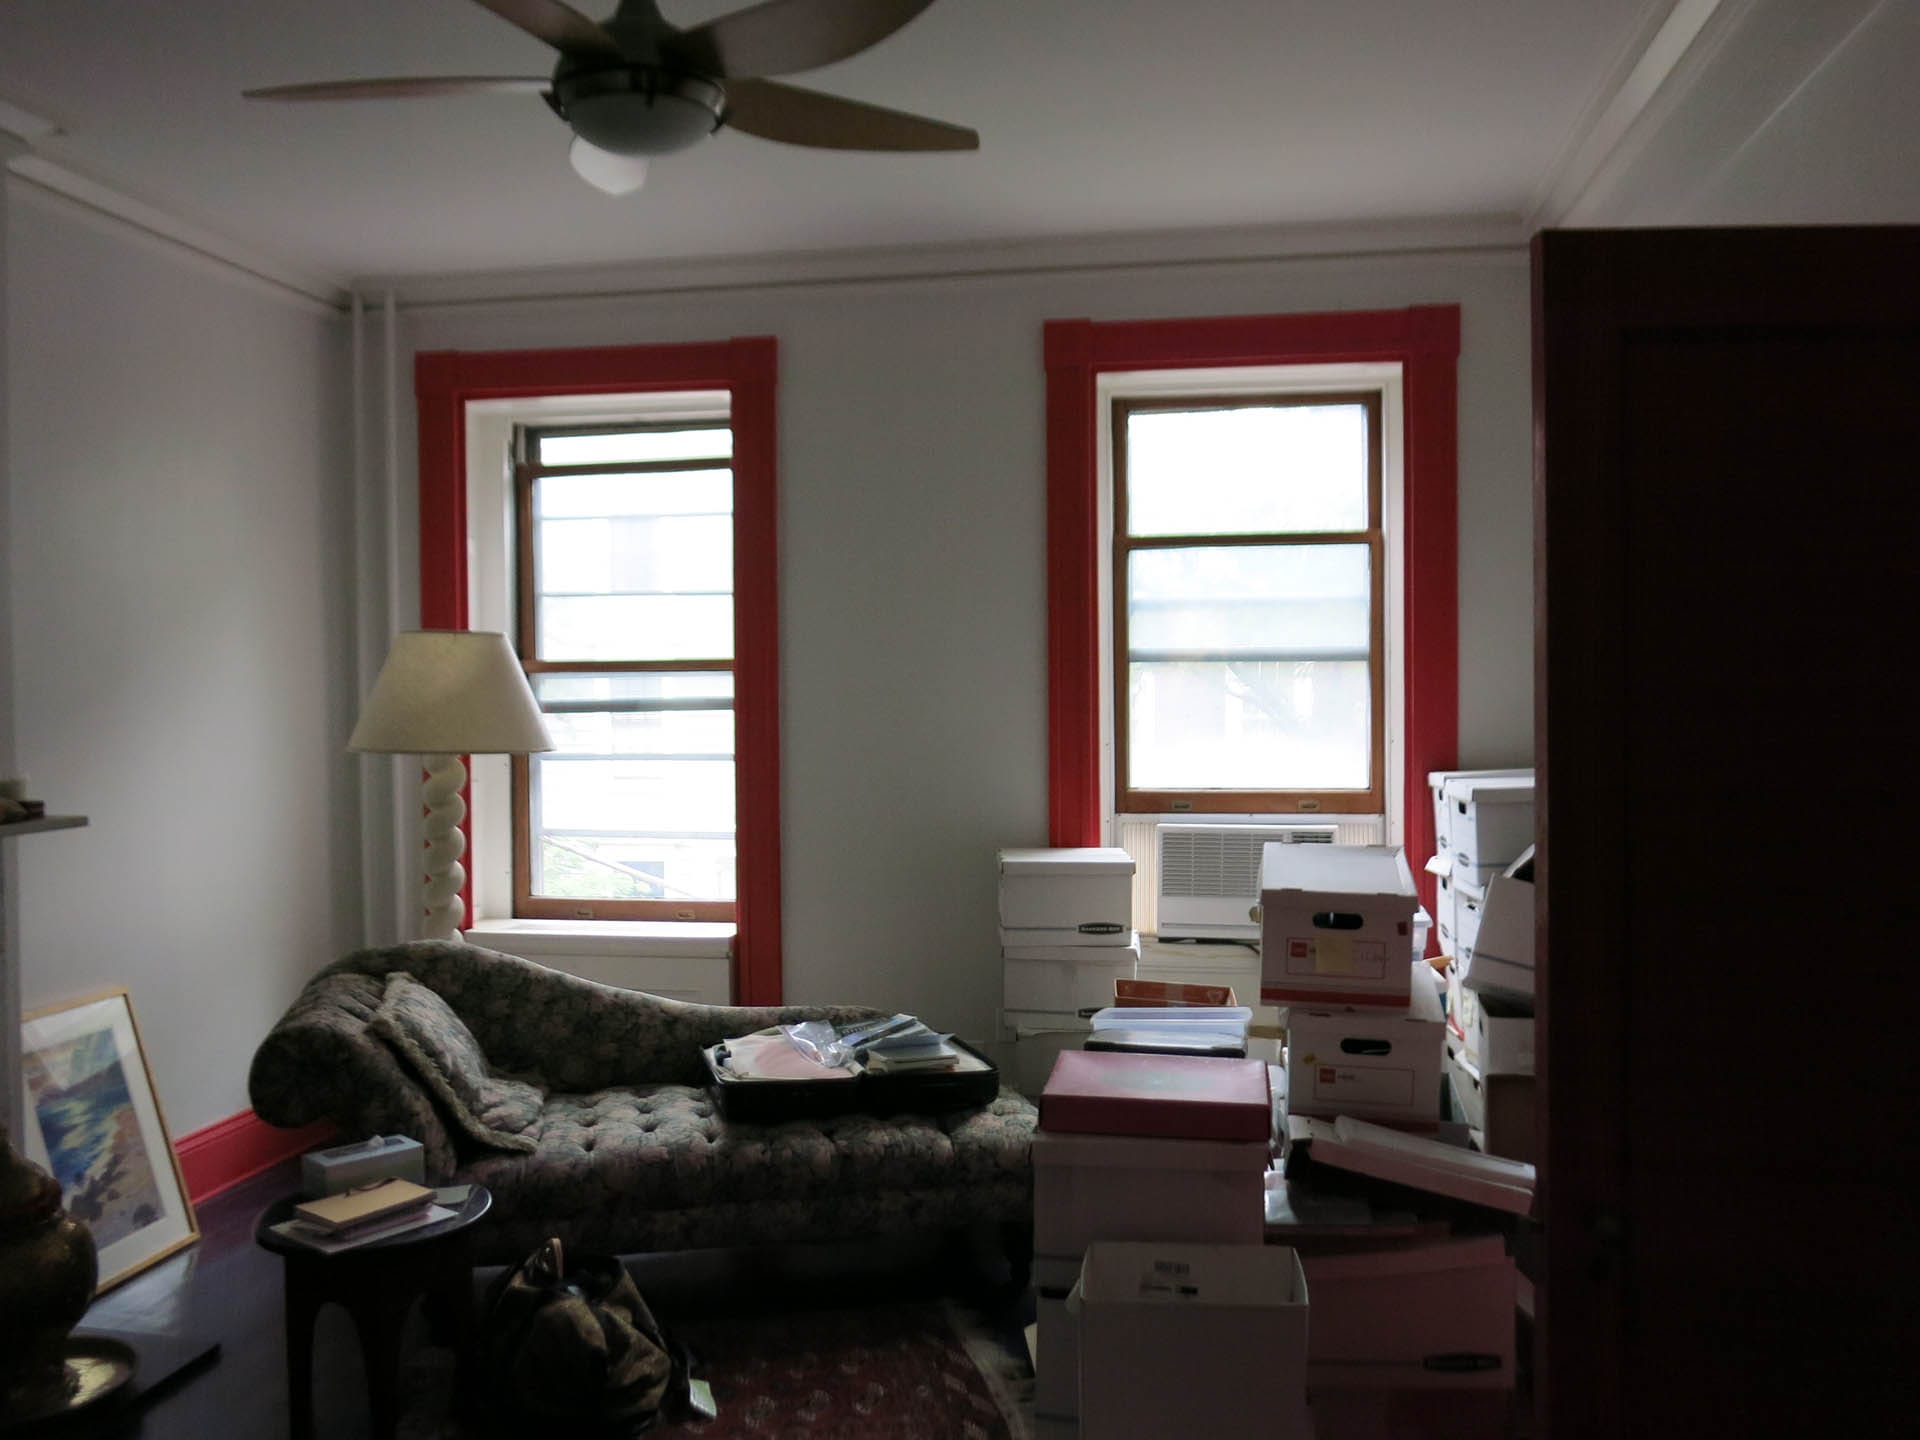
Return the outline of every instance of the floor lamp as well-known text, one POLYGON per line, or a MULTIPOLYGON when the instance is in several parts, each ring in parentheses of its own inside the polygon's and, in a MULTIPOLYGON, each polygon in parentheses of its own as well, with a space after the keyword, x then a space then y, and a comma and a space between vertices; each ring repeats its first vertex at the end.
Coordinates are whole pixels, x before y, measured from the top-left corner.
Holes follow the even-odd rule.
POLYGON ((472 754, 523 754, 554 749, 527 678, 505 635, 496 632, 410 631, 397 635, 349 740, 350 751, 423 756, 426 858, 423 935, 430 939, 456 939, 464 921, 465 836, 460 827, 467 810, 462 794, 468 779, 463 757, 472 754))

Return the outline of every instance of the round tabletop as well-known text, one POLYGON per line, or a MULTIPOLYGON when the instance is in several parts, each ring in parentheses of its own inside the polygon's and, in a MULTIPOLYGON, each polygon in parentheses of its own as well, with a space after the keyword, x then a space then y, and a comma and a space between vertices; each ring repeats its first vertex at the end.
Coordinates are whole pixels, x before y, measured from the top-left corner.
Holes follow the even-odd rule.
POLYGON ((269 1251, 289 1256, 340 1258, 413 1246, 465 1231, 485 1216, 491 1208, 491 1193, 484 1185, 469 1185, 467 1200, 459 1207, 447 1207, 455 1212, 442 1219, 367 1241, 330 1254, 280 1234, 273 1228, 293 1218, 293 1207, 309 1197, 289 1196, 275 1202, 262 1212, 255 1226, 255 1241, 269 1251))

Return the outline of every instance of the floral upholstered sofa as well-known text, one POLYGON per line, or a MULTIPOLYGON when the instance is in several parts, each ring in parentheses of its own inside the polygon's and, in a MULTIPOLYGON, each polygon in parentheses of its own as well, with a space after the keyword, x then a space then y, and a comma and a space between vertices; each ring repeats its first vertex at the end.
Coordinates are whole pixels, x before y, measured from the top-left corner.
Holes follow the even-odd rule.
POLYGON ((269 1123, 291 1127, 331 1120, 346 1138, 401 1133, 422 1141, 429 1183, 479 1182, 494 1193, 494 1210, 474 1238, 481 1261, 517 1261, 549 1235, 586 1250, 625 1253, 775 1242, 837 1240, 993 1222, 1002 1226, 1017 1273, 1024 1269, 1031 1218, 1030 1140, 1037 1120, 1034 1105, 1008 1089, 984 1107, 939 1115, 843 1116, 767 1125, 732 1124, 718 1114, 704 1083, 703 1046, 774 1024, 821 1018, 841 1024, 880 1012, 832 1007, 745 1008, 691 1004, 593 983, 506 955, 459 943, 422 942, 353 954, 317 974, 261 1044, 249 1075, 252 1106, 269 1123))

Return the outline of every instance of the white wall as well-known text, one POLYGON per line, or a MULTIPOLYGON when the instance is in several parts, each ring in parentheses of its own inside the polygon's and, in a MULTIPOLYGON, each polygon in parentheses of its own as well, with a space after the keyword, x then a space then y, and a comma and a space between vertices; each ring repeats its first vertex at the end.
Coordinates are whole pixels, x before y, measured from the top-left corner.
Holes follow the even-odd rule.
POLYGON ((351 554, 343 324, 338 316, 12 178, 4 245, 10 426, 11 523, 3 543, 13 602, 11 692, 18 760, 52 810, 90 814, 91 829, 20 842, 21 956, 27 1007, 119 984, 129 988, 167 1115, 176 1135, 246 1108, 245 1073, 254 1046, 311 972, 354 942, 357 923, 357 817, 344 741, 356 695, 351 675, 352 600, 343 560, 351 554))
MULTIPOLYGON (((1047 812, 1042 322, 1055 317, 1121 318, 1326 310, 1453 302, 1463 305, 1460 410, 1461 759, 1468 764, 1525 761, 1531 756, 1530 402, 1526 260, 1518 250, 1493 254, 1195 265, 985 277, 753 288, 619 298, 420 307, 404 311, 403 337, 415 350, 482 349, 674 342, 771 333, 780 343, 782 704, 786 994, 795 1001, 836 999, 909 1009, 976 1038, 990 1035, 1002 978, 996 948, 993 852, 1004 846, 1045 844, 1047 812)), ((414 478, 410 375, 403 369, 402 512, 411 519, 414 478)), ((400 537, 400 554, 416 554, 412 532, 400 537)))

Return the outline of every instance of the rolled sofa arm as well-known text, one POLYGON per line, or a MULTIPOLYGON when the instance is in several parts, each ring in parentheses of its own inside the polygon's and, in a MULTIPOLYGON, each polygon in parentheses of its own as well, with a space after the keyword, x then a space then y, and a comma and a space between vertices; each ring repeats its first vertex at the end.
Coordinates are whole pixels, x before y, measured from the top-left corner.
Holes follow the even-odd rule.
POLYGON ((386 1045, 366 1029, 383 996, 385 978, 330 970, 312 980, 256 1051, 249 1074, 249 1095, 255 1112, 271 1124, 294 1128, 327 1119, 349 1139, 381 1134, 403 1134, 421 1142, 428 1182, 441 1184, 452 1176, 457 1161, 450 1135, 428 1098, 386 1045))

